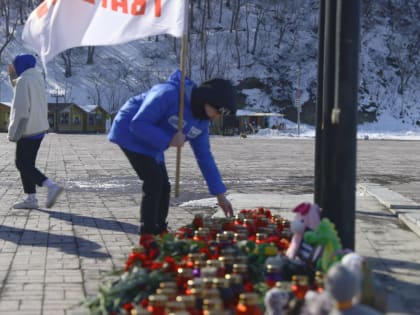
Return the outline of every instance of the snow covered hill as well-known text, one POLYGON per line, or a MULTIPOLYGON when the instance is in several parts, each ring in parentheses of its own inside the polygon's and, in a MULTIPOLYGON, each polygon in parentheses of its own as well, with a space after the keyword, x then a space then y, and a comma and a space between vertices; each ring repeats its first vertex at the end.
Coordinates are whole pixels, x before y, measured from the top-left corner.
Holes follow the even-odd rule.
MULTIPOLYGON (((257 111, 271 111, 285 113, 286 117, 293 120, 295 89, 303 89, 304 112, 315 112, 316 90, 319 1, 313 0, 253 1, 217 0, 212 1, 190 1, 193 6, 192 26, 190 30, 187 63, 188 75, 197 82, 216 76, 230 78, 237 86, 241 96, 239 103, 242 108, 257 111), (208 2, 211 6, 209 11, 205 6, 208 2)), ((420 29, 418 25, 420 10, 417 0, 364 0, 362 7, 359 106, 359 117, 365 122, 373 121, 382 126, 397 123, 409 130, 418 130, 420 123, 420 57, 418 53, 420 46, 420 29)), ((169 36, 160 36, 116 46, 96 47, 93 57, 93 64, 87 64, 87 47, 76 48, 64 56, 71 64, 71 76, 66 77, 64 57, 60 55, 48 64, 47 83, 50 102, 70 101, 82 104, 98 104, 109 110, 117 110, 128 97, 145 90, 153 84, 163 80, 175 69, 179 67, 180 41, 169 36)), ((7 76, 7 65, 17 53, 30 51, 23 46, 20 37, 23 26, 18 24, 14 39, 1 54, 0 101, 11 101, 12 91, 7 76)), ((307 115, 305 122, 314 123, 313 115, 307 115)), ((5 20, 3 15, 0 19, 0 30, 4 27, 5 20)))

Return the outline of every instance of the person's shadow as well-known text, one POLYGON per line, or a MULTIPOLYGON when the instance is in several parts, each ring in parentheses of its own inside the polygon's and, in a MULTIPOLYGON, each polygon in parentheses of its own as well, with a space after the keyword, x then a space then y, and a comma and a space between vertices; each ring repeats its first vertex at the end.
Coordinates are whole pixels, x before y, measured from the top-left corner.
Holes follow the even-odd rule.
POLYGON ((66 213, 50 210, 42 209, 39 208, 34 210, 48 214, 50 217, 61 220, 70 222, 74 225, 90 227, 105 230, 109 230, 127 233, 132 234, 138 234, 139 227, 133 224, 114 220, 98 218, 80 215, 76 214, 66 213))
MULTIPOLYGON (((19 246, 33 246, 55 248, 59 249, 59 250, 68 254, 82 257, 100 259, 106 259, 111 257, 109 254, 98 251, 101 247, 99 244, 76 236, 53 234, 49 232, 18 228, 2 225, 0 228, 0 238, 6 241, 15 243, 19 246)), ((3 251, 0 248, 0 253, 3 251)))
MULTIPOLYGON (((375 257, 368 257, 367 260, 372 270, 373 277, 378 288, 385 292, 387 297, 387 313, 404 314, 420 314, 414 311, 416 311, 420 305, 419 301, 420 291, 420 286, 418 283, 417 271, 420 270, 420 263, 413 261, 399 260, 397 256, 396 259, 392 259, 375 257)), ((401 252, 404 256, 404 246, 401 244, 401 252)))

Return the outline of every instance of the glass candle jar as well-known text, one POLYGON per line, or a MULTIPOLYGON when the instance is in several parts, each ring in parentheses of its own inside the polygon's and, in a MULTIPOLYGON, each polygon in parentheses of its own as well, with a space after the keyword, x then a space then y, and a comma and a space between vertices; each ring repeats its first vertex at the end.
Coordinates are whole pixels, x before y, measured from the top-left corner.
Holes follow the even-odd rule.
POLYGON ((156 294, 161 295, 162 295, 166 296, 168 301, 174 301, 177 295, 177 288, 171 287, 165 287, 163 288, 157 288, 156 290, 156 294))
POLYGON ((232 273, 235 274, 241 275, 243 281, 246 282, 247 282, 249 278, 248 271, 248 265, 243 263, 234 263, 232 269, 232 273))
POLYGON ((201 313, 196 304, 196 298, 192 295, 178 295, 175 301, 183 303, 185 305, 185 309, 189 314, 190 315, 200 315, 201 313))
POLYGON ((165 315, 165 305, 167 302, 167 297, 164 295, 160 295, 156 294, 154 295, 150 295, 149 298, 149 303, 147 309, 150 313, 152 315, 165 315))
POLYGON ((193 240, 198 241, 202 241, 207 242, 209 239, 209 230, 206 228, 199 228, 199 229, 194 231, 194 233, 193 240))
POLYGON ((221 261, 224 266, 224 270, 225 274, 231 273, 233 268, 234 260, 234 256, 230 256, 226 255, 227 256, 219 256, 218 260, 221 261))
POLYGON ((223 263, 224 262, 218 259, 212 259, 206 261, 206 266, 208 267, 212 267, 216 269, 216 277, 224 277, 225 273, 225 268, 223 263))
POLYGON ((265 282, 267 285, 270 288, 275 286, 276 282, 282 280, 280 266, 275 265, 271 264, 269 264, 265 266, 265 282))
POLYGON ((257 293, 251 292, 247 293, 244 293, 240 294, 238 305, 237 304, 235 315, 263 315, 263 311, 262 308, 259 303, 259 299, 257 293))
POLYGON ((313 288, 313 289, 319 293, 323 292, 324 288, 324 276, 322 272, 320 271, 316 271, 314 279, 313 288))
POLYGON ((298 300, 303 300, 307 291, 308 291, 309 287, 309 283, 308 276, 304 275, 294 275, 293 277, 292 275, 292 280, 291 289, 293 293, 298 300))
POLYGON ((230 286, 232 289, 234 296, 235 300, 234 304, 236 305, 239 299, 239 295, 244 292, 243 281, 242 276, 238 274, 226 274, 224 278, 228 280, 230 286))
POLYGON ((189 268, 178 268, 177 271, 177 283, 178 291, 184 294, 187 289, 187 285, 189 279, 190 280, 194 278, 193 270, 189 268))
POLYGON ((264 233, 256 233, 256 244, 260 244, 264 242, 266 239, 268 235, 264 233))
POLYGON ((203 301, 203 312, 212 310, 213 311, 223 311, 224 309, 223 302, 221 298, 219 297, 211 297, 209 298, 205 298, 203 301))
POLYGON ((213 281, 213 287, 219 290, 220 296, 223 301, 224 307, 227 308, 233 304, 234 300, 234 295, 233 290, 230 285, 229 281, 223 277, 224 278, 214 278, 213 281))

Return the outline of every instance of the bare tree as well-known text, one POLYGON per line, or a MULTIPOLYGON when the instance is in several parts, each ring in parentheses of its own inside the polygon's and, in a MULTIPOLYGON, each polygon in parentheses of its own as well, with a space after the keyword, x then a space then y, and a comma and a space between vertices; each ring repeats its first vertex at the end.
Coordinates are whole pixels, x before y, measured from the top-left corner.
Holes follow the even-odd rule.
POLYGON ((72 75, 72 66, 71 55, 72 49, 69 49, 61 53, 60 54, 60 55, 64 62, 65 70, 65 77, 71 77, 72 75))
POLYGON ((247 53, 249 53, 250 33, 250 29, 249 18, 251 13, 251 9, 250 11, 249 8, 250 6, 248 2, 245 6, 245 16, 246 34, 246 45, 245 43, 247 53))
POLYGON ((241 69, 241 49, 240 30, 239 17, 241 5, 241 0, 234 0, 234 4, 232 10, 232 16, 230 32, 234 31, 234 39, 235 49, 236 55, 237 69, 241 69))
POLYGON ((275 46, 279 49, 283 42, 284 36, 287 32, 293 31, 296 29, 297 19, 297 12, 296 4, 292 1, 283 1, 279 3, 275 10, 274 15, 274 20, 278 29, 278 38, 277 42, 275 46))
POLYGON ((0 45, 0 60, 3 53, 6 48, 10 43, 13 40, 15 31, 17 26, 17 17, 13 18, 11 2, 10 0, 0 0, 0 13, 4 18, 4 28, 3 41, 0 45))
POLYGON ((194 29, 194 22, 195 18, 194 11, 194 4, 191 0, 189 3, 189 9, 188 7, 189 13, 189 29, 192 30, 194 29))
POLYGON ((257 45, 258 34, 261 26, 265 21, 265 11, 266 9, 259 5, 256 5, 256 25, 254 33, 253 41, 253 45, 251 50, 251 54, 255 54, 256 49, 257 45))
POLYGON ((65 103, 69 103, 73 101, 72 90, 72 85, 71 85, 66 82, 64 96, 64 98, 63 102, 65 103))
POLYGON ((218 23, 221 23, 222 22, 223 6, 223 0, 220 0, 219 5, 219 16, 218 23))
POLYGON ((105 87, 102 80, 101 75, 99 72, 90 72, 86 75, 86 79, 91 82, 91 83, 87 89, 88 97, 91 103, 92 104, 101 106, 102 102, 102 95, 104 92, 105 87))
POLYGON ((107 104, 107 108, 108 112, 112 113, 117 111, 126 100, 129 96, 121 90, 118 86, 114 84, 110 84, 104 92, 104 94, 105 100, 107 104))
POLYGON ((199 37, 201 42, 203 42, 205 38, 206 34, 206 27, 207 23, 206 22, 205 14, 202 10, 201 13, 201 17, 200 22, 201 20, 199 31, 200 37, 199 37))
POLYGON ((241 67, 241 56, 240 41, 240 37, 239 32, 236 28, 235 31, 235 49, 236 53, 237 69, 240 69, 241 67))
MULTIPOLYGON (((200 67, 204 72, 204 78, 208 78, 207 73, 208 75, 208 54, 207 50, 208 40, 207 21, 206 17, 205 10, 203 10, 201 22, 202 23, 201 28, 201 32, 200 37, 201 41, 201 58, 200 67)), ((205 1, 204 6, 208 5, 205 1)))
POLYGON ((25 23, 27 10, 28 10, 28 5, 27 0, 15 0, 14 3, 14 5, 16 12, 17 17, 16 17, 20 24, 22 25, 25 23))
POLYGON ((87 59, 86 64, 93 64, 94 62, 94 58, 93 60, 95 50, 95 46, 88 46, 87 49, 87 59))
POLYGON ((389 31, 386 42, 386 45, 388 49, 387 62, 395 71, 395 75, 399 78, 399 83, 397 89, 397 93, 401 95, 400 101, 400 107, 399 114, 400 118, 404 117, 406 112, 404 97, 409 82, 412 78, 420 75, 420 58, 418 54, 420 47, 420 29, 412 27, 408 21, 418 19, 419 10, 416 9, 416 5, 406 7, 397 1, 388 0, 386 8, 389 16, 389 31))
POLYGON ((241 0, 234 0, 234 4, 232 10, 232 16, 230 30, 231 34, 233 31, 233 30, 237 28, 239 23, 238 22, 241 5, 241 0))
POLYGON ((231 45, 231 40, 227 37, 226 36, 224 40, 215 40, 212 44, 215 53, 212 60, 211 64, 213 65, 213 71, 215 75, 219 76, 223 76, 225 73, 227 69, 228 65, 228 60, 225 55, 228 47, 231 45))
POLYGON ((206 0, 205 3, 206 1, 207 16, 208 19, 211 19, 211 7, 210 3, 211 4, 210 0, 206 0))

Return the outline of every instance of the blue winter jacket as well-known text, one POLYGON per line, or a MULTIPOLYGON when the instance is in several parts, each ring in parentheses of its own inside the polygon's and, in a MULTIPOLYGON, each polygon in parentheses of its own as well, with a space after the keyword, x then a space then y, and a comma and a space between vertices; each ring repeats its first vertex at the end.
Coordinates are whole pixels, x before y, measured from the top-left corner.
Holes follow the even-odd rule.
MULTIPOLYGON (((129 99, 120 109, 114 120, 107 138, 125 149, 155 158, 159 162, 164 163, 164 151, 169 148, 169 143, 178 130, 179 94, 181 73, 178 69, 169 78, 167 82, 155 85, 148 91, 129 99)), ((225 192, 226 190, 210 149, 209 132, 209 120, 201 120, 194 117, 191 110, 191 91, 196 85, 186 77, 185 91, 183 133, 187 136, 185 140, 189 141, 201 171, 207 183, 210 193, 214 195, 225 192)))

